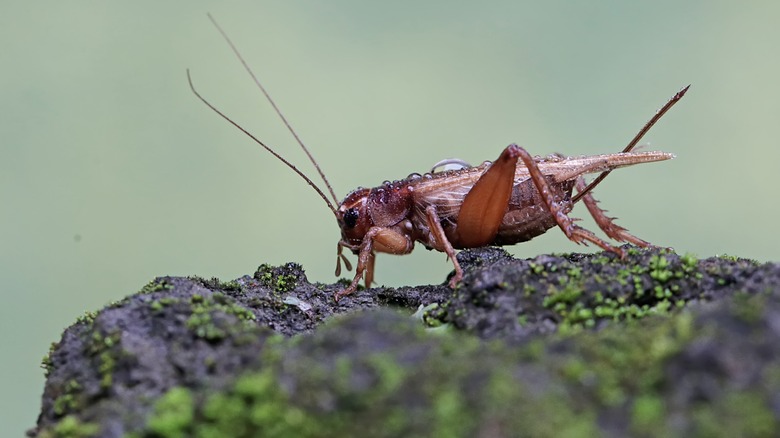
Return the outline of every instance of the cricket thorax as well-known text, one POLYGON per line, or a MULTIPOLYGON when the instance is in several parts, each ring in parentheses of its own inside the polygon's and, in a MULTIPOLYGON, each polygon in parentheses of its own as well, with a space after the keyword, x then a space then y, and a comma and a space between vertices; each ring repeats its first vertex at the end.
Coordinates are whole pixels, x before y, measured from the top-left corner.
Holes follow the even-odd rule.
POLYGON ((408 183, 404 180, 391 182, 387 181, 380 186, 371 189, 368 195, 369 213, 374 226, 383 227, 389 227, 397 224, 407 217, 412 207, 412 198, 408 183))

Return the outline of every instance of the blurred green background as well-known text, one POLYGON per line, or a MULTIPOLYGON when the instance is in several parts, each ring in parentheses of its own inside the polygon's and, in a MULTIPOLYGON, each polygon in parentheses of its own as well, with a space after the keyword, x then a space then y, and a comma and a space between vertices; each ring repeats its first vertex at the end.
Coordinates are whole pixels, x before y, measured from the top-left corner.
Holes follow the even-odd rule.
MULTIPOLYGON (((313 175, 298 148, 204 15, 209 10, 223 24, 328 174, 340 197, 355 188, 427 170, 437 160, 453 156, 475 163, 495 158, 508 143, 517 142, 536 155, 557 152, 574 155, 619 151, 651 115, 682 86, 693 84, 688 94, 644 140, 653 148, 677 153, 677 160, 616 171, 596 190, 596 198, 631 231, 652 242, 704 256, 726 253, 763 260, 778 260, 776 226, 780 217, 773 176, 780 161, 777 128, 780 117, 779 2, 515 2, 300 2, 159 2, 89 3, 49 1, 0 3, 0 167, 2 303, 0 316, 3 356, 0 424, 15 437, 34 425, 44 381, 39 359, 78 316, 135 291, 157 275, 196 275, 232 279, 252 272, 261 263, 301 262, 312 280, 332 283, 338 230, 331 213, 306 184, 199 103, 187 88, 185 69, 189 67, 201 92, 250 130, 313 175)), ((375 280, 386 285, 440 283, 452 267, 443 254, 419 250, 407 257, 379 256, 375 280)), ((519 256, 582 250, 555 231, 510 250, 519 256)))

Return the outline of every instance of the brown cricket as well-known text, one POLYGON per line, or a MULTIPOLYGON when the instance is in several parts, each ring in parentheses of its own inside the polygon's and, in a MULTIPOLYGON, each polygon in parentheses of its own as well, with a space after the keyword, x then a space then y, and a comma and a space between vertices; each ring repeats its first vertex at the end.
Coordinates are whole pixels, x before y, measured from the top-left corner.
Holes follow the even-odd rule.
POLYGON ((341 238, 337 246, 337 265, 335 275, 340 277, 342 260, 349 271, 351 266, 343 252, 346 247, 358 257, 355 275, 349 286, 334 295, 337 300, 356 291, 361 278, 365 278, 365 286, 369 288, 373 281, 376 252, 402 255, 412 252, 415 242, 421 242, 425 247, 446 253, 455 268, 449 284, 453 289, 464 276, 454 250, 492 245, 509 245, 530 240, 557 225, 571 241, 580 244, 592 243, 623 258, 624 251, 576 224, 568 214, 577 202, 582 201, 601 230, 611 239, 644 247, 653 246, 613 222, 598 205, 591 192, 615 168, 675 158, 673 154, 657 151, 632 152, 649 129, 686 93, 690 85, 677 92, 643 127, 620 153, 572 157, 557 154, 545 157, 532 156, 522 147, 510 143, 494 161, 471 167, 457 160, 445 160, 435 166, 432 171, 421 175, 415 173, 402 180, 387 182, 375 188, 359 188, 351 192, 340 203, 318 164, 249 67, 231 40, 210 15, 211 20, 311 161, 323 180, 334 202, 305 174, 202 97, 194 87, 188 69, 187 74, 190 88, 202 102, 285 164, 301 177, 317 192, 334 214, 341 231, 341 238), (436 167, 441 164, 459 163, 463 168, 437 172, 436 167), (584 175, 600 173, 587 185, 584 175))

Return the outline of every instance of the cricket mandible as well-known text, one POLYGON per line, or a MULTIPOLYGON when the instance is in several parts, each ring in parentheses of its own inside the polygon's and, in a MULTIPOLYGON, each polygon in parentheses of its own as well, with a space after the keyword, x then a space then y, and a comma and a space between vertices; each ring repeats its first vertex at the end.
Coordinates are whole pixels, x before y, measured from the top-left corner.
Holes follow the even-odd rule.
POLYGON ((449 285, 454 288, 464 276, 454 250, 491 245, 510 245, 529 240, 556 226, 572 241, 579 244, 594 244, 621 257, 625 255, 623 249, 604 240, 577 224, 568 214, 577 202, 582 201, 600 229, 612 240, 644 247, 653 246, 613 222, 597 204, 591 191, 615 168, 675 158, 673 154, 659 151, 632 151, 646 133, 686 92, 690 86, 682 88, 651 118, 621 152, 589 156, 569 157, 557 154, 545 157, 532 156, 522 147, 510 143, 494 161, 472 167, 458 160, 444 160, 425 174, 414 173, 402 180, 387 182, 375 188, 359 188, 351 192, 340 202, 318 164, 248 65, 236 47, 212 16, 207 15, 313 164, 325 184, 333 202, 320 187, 294 165, 215 107, 195 89, 188 69, 187 76, 192 91, 202 102, 290 168, 313 188, 334 214, 342 233, 337 246, 337 265, 335 275, 340 277, 342 260, 349 271, 352 265, 343 253, 345 247, 358 257, 356 272, 349 286, 334 295, 337 300, 356 291, 362 277, 367 288, 373 283, 376 252, 401 255, 410 253, 418 241, 427 248, 445 252, 455 267, 449 285), (461 165, 460 169, 435 171, 441 163, 461 165), (588 174, 600 174, 588 184, 584 177, 588 174))

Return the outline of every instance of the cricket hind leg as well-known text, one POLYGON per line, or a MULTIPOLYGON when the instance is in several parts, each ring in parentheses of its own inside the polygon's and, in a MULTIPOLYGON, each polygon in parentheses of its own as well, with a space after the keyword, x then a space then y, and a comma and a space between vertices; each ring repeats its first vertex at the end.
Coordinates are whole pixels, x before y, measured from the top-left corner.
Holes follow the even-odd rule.
POLYGON ((539 192, 541 197, 554 220, 559 227, 570 240, 578 244, 583 244, 592 243, 607 251, 612 252, 623 258, 625 254, 623 250, 610 244, 597 236, 590 231, 575 224, 573 219, 567 215, 570 203, 555 199, 554 191, 531 155, 524 148, 516 147, 519 152, 519 157, 528 169, 531 178, 539 192))
POLYGON ((457 226, 453 241, 457 247, 472 248, 483 246, 492 242, 497 234, 508 206, 513 189, 513 183, 520 147, 511 143, 480 177, 465 197, 458 213, 457 226))
MULTIPOLYGON (((601 230, 610 238, 622 242, 628 242, 641 247, 648 247, 655 246, 650 243, 629 233, 626 229, 613 222, 617 218, 606 216, 606 210, 602 209, 598 206, 598 201, 593 197, 590 191, 582 195, 581 199, 601 230)), ((581 175, 576 180, 575 186, 578 192, 583 192, 587 187, 585 180, 581 175)))

